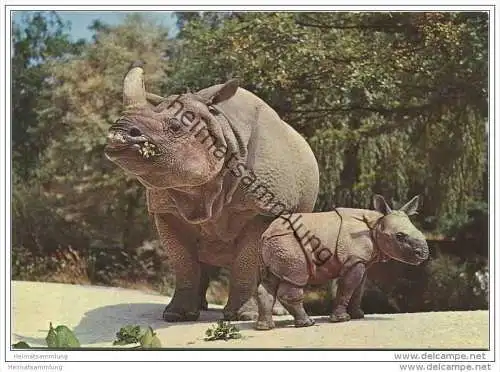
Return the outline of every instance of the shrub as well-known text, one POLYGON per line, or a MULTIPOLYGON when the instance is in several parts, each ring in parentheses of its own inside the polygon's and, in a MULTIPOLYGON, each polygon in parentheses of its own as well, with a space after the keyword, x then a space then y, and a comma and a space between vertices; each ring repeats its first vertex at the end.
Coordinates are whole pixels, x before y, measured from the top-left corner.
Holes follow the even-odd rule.
POLYGON ((463 310, 488 309, 489 281, 488 267, 484 259, 478 258, 470 260, 464 260, 450 255, 440 254, 431 261, 428 266, 427 274, 429 278, 426 290, 424 296, 425 310, 438 310, 442 311, 453 310, 463 310))
MULTIPOLYGON (((368 279, 365 285, 365 291, 362 303, 362 307, 365 313, 389 313, 435 311, 474 310, 488 308, 489 285, 489 274, 485 259, 478 256, 466 259, 446 254, 439 254, 422 266, 411 266, 394 261, 374 265, 368 272, 368 279)), ((336 289, 336 283, 334 280, 331 285, 326 285, 319 287, 308 287, 305 296, 305 307, 307 312, 312 315, 325 315, 330 313, 336 289)))

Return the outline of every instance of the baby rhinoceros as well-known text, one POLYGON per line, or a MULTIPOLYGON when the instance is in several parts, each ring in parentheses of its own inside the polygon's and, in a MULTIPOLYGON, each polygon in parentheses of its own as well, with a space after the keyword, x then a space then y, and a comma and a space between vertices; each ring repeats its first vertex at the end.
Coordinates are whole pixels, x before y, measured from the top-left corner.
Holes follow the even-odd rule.
POLYGON ((347 208, 337 208, 332 212, 312 213, 299 213, 281 216, 272 222, 262 236, 262 250, 263 278, 258 288, 259 317, 256 325, 257 329, 264 330, 273 329, 272 310, 276 297, 294 317, 296 327, 305 327, 313 325, 314 321, 308 316, 303 307, 303 287, 307 284, 322 284, 339 277, 336 297, 329 321, 338 322, 364 317, 364 313, 360 308, 367 268, 373 263, 393 259, 413 265, 418 265, 430 257, 425 236, 410 221, 409 216, 415 214, 419 203, 419 196, 416 196, 398 210, 392 210, 381 195, 375 195, 373 199, 375 210, 347 208))

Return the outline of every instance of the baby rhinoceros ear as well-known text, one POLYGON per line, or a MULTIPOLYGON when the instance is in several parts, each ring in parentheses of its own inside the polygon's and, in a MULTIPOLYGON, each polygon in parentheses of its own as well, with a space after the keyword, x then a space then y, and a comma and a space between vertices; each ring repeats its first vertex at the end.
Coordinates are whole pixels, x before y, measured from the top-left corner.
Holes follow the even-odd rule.
POLYGON ((414 215, 418 213, 417 211, 420 203, 420 195, 418 195, 414 197, 408 202, 400 208, 399 209, 399 210, 404 212, 409 216, 414 215))
POLYGON ((383 196, 376 194, 375 194, 373 198, 374 209, 379 212, 385 215, 386 215, 392 212, 392 210, 386 202, 383 196))
POLYGON ((206 104, 211 105, 219 103, 229 99, 235 94, 239 86, 239 81, 236 79, 231 79, 225 83, 207 100, 206 104))

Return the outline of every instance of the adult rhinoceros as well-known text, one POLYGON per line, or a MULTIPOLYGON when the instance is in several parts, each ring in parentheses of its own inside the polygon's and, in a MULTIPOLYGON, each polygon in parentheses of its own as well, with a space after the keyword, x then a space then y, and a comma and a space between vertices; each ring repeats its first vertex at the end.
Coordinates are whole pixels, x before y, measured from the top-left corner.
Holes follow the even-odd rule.
POLYGON ((197 320, 205 296, 204 289, 200 287, 201 263, 230 269, 229 299, 223 311, 225 319, 256 319, 257 311, 243 305, 254 295, 257 287, 261 235, 275 217, 283 213, 312 211, 317 197, 319 180, 317 162, 307 142, 268 105, 249 91, 238 87, 237 81, 233 80, 192 93, 161 97, 145 91, 142 65, 135 63, 124 78, 124 115, 110 128, 105 153, 109 159, 137 178, 146 188, 148 210, 153 214, 160 239, 167 252, 175 273, 176 285, 174 296, 162 315, 166 321, 197 320))

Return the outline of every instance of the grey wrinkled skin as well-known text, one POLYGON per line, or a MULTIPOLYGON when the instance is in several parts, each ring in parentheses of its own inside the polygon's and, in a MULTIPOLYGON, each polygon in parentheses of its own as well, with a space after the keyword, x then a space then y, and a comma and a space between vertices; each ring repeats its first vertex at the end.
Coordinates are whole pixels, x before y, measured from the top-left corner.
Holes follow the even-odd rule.
POLYGON ((382 196, 375 195, 374 201, 375 210, 340 208, 333 212, 292 214, 287 220, 282 217, 276 219, 263 234, 262 255, 263 268, 266 273, 258 287, 258 297, 259 317, 256 325, 256 329, 265 330, 273 328, 272 307, 277 298, 294 317, 296 327, 312 326, 314 322, 306 313, 303 306, 303 287, 307 284, 323 284, 338 277, 338 288, 330 319, 331 323, 363 318, 364 314, 361 308, 361 304, 367 268, 374 263, 391 259, 414 265, 418 265, 429 258, 429 250, 425 237, 410 221, 409 216, 416 213, 419 202, 419 196, 415 197, 398 210, 391 210, 382 196))
POLYGON ((175 272, 176 286, 174 295, 163 315, 166 321, 184 321, 197 319, 201 308, 206 307, 205 294, 209 279, 202 269, 201 264, 228 268, 230 272, 229 298, 224 310, 225 319, 255 319, 257 315, 255 296, 257 289, 261 235, 275 217, 279 208, 295 212, 309 212, 313 209, 318 191, 319 178, 317 162, 307 142, 292 128, 280 119, 275 111, 254 94, 239 87, 237 81, 233 80, 192 93, 162 97, 145 91, 142 65, 134 64, 124 79, 124 115, 110 128, 105 155, 127 173, 136 177, 146 188, 148 211, 154 215, 157 231, 175 272), (279 200, 280 207, 274 208, 279 200))

